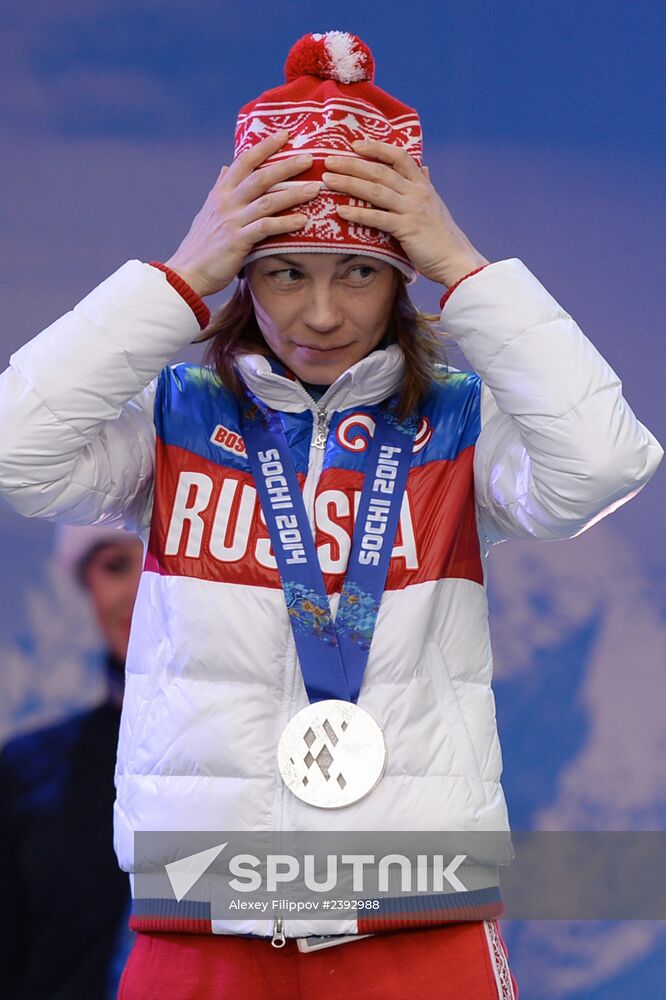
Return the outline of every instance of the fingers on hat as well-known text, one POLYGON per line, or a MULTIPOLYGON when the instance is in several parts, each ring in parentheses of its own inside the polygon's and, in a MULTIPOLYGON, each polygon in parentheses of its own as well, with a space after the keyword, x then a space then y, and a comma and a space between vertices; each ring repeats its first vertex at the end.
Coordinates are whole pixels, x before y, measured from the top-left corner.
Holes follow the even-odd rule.
POLYGON ((237 156, 232 164, 231 168, 240 181, 253 172, 257 166, 261 165, 265 161, 287 141, 289 134, 286 129, 281 132, 272 133, 264 139, 247 148, 237 156))

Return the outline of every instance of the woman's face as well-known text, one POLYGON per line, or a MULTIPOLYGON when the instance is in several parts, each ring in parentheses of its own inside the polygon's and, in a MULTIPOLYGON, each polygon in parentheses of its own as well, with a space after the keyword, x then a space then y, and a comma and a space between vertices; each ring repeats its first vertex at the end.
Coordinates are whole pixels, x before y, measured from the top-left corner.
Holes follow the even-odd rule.
POLYGON ((253 261, 246 269, 249 286, 259 327, 272 352, 302 381, 318 384, 331 384, 343 372, 374 350, 386 332, 400 275, 392 265, 368 256, 310 252, 278 254, 253 261))

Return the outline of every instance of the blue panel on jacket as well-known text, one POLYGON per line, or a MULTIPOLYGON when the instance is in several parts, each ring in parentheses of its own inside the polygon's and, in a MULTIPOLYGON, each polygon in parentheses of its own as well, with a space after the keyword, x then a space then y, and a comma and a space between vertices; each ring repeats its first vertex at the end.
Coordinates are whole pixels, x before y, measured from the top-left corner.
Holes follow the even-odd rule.
MULTIPOLYGON (((210 439, 219 425, 240 434, 238 402, 230 391, 222 385, 211 371, 196 365, 180 364, 163 369, 159 377, 155 403, 155 422, 158 435, 165 444, 183 448, 220 465, 248 471, 247 458, 221 447, 210 439)), ((453 372, 442 382, 433 385, 421 408, 421 425, 411 466, 417 466, 433 460, 452 460, 463 450, 476 442, 480 428, 480 378, 472 373, 453 372)), ((370 432, 379 405, 345 409, 335 414, 331 422, 324 467, 363 470, 370 432)), ((313 413, 307 411, 285 414, 283 421, 288 442, 299 473, 307 473, 309 446, 312 433, 313 413)))

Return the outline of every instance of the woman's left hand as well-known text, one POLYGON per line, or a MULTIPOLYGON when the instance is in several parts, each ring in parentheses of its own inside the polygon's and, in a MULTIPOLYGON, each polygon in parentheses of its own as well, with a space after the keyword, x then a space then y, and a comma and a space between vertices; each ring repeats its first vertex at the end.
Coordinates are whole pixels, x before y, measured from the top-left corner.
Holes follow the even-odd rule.
POLYGON ((339 206, 337 210, 344 219, 388 232, 399 241, 417 271, 426 278, 449 287, 470 271, 489 262, 474 247, 455 221, 430 181, 427 167, 419 168, 407 151, 381 141, 369 140, 352 143, 358 157, 330 155, 325 158, 323 180, 328 188, 368 202, 375 208, 339 206))

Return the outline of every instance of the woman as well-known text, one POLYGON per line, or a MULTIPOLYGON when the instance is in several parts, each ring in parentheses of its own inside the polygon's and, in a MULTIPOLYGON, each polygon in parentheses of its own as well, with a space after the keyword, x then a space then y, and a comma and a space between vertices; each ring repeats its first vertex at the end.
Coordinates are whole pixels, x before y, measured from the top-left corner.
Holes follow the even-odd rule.
POLYGON ((483 561, 489 544, 510 537, 548 539, 574 536, 643 487, 658 465, 662 449, 626 406, 616 377, 572 320, 518 259, 489 263, 459 229, 420 164, 420 124, 416 113, 373 85, 373 57, 355 37, 334 32, 304 37, 289 53, 286 85, 262 95, 239 112, 234 162, 221 173, 182 244, 165 265, 129 261, 64 317, 16 353, 2 385, 4 495, 22 513, 69 521, 121 523, 141 531, 148 549, 132 627, 117 771, 116 847, 122 867, 135 872, 133 928, 139 931, 120 997, 319 996, 338 990, 368 997, 443 996, 511 998, 516 995, 495 918, 501 913, 495 857, 477 859, 430 900, 420 919, 414 895, 392 900, 391 914, 359 911, 358 919, 291 919, 280 911, 234 918, 196 885, 189 896, 149 880, 166 862, 157 851, 142 860, 134 852, 136 831, 507 831, 494 712, 483 561), (438 339, 410 303, 404 286, 417 272, 445 287, 443 321, 477 372, 443 374, 436 366, 438 339), (201 326, 211 338, 207 367, 163 367, 201 326), (236 293, 210 326, 203 299, 238 279, 236 293))

